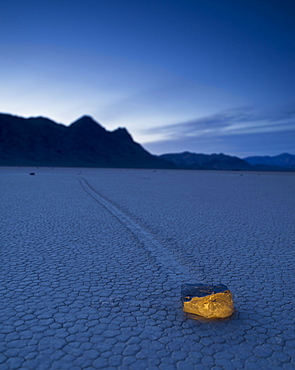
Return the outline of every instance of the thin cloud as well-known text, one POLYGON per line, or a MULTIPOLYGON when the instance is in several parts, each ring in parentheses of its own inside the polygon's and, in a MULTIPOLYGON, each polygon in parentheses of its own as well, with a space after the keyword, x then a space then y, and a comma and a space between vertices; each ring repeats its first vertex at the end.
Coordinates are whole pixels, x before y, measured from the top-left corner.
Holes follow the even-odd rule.
POLYGON ((230 110, 197 119, 148 129, 143 131, 144 133, 153 134, 162 134, 166 140, 180 138, 184 139, 185 138, 214 137, 234 135, 240 135, 260 133, 277 132, 294 130, 295 126, 295 111, 282 112, 274 114, 269 112, 256 112, 251 108, 240 108, 238 109, 230 110))

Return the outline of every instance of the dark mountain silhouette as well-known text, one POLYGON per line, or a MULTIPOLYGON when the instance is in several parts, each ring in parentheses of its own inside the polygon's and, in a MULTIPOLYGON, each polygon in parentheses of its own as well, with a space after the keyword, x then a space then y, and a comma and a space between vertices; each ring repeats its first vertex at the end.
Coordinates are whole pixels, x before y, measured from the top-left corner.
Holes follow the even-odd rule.
POLYGON ((209 155, 203 154, 199 154, 188 152, 181 153, 164 154, 159 157, 166 160, 174 164, 178 167, 189 169, 212 170, 253 170, 253 167, 245 161, 237 157, 230 156, 222 154, 213 154, 209 155))
POLYGON ((281 168, 282 167, 295 170, 295 155, 294 155, 287 153, 282 153, 282 154, 275 156, 253 156, 244 158, 245 161, 252 165, 260 165, 277 167, 281 168))
POLYGON ((44 166, 85 167, 134 168, 152 168, 218 170, 242 170, 295 171, 295 156, 286 153, 273 157, 248 157, 244 159, 223 154, 213 154, 209 155, 192 153, 188 152, 165 154, 158 156, 153 155, 148 152, 139 144, 133 141, 132 137, 125 128, 119 128, 111 132, 106 130, 89 116, 83 116, 69 126, 58 124, 48 118, 39 117, 27 119, 7 114, 0 114, 0 166, 44 166))
POLYGON ((54 122, 46 118, 40 117, 26 119, 6 114, 0 114, 0 165, 21 166, 59 166, 82 167, 107 167, 130 168, 176 168, 173 164, 149 153, 140 145, 134 141, 126 129, 120 128, 112 132, 106 130, 89 116, 84 116, 73 123, 68 127, 54 122))

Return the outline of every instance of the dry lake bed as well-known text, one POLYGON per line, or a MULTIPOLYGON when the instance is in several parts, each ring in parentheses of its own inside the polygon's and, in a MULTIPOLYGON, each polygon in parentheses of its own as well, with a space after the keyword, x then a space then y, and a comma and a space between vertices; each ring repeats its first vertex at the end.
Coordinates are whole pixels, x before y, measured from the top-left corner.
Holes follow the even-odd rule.
POLYGON ((295 173, 218 172, 164 170, 33 168, 2 168, 0 170, 1 225, 0 260, 0 369, 165 369, 295 369, 295 173), (213 321, 198 319, 182 311, 180 290, 183 283, 224 284, 234 293, 235 311, 231 318, 213 321))

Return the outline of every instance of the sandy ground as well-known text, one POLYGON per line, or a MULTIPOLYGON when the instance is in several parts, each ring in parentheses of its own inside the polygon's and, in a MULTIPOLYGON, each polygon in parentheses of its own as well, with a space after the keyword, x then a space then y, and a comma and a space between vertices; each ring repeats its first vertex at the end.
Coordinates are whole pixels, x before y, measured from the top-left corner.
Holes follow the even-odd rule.
POLYGON ((294 329, 295 259, 295 175, 283 173, 209 172, 203 171, 35 168, 0 168, 1 203, 0 288, 0 369, 284 369, 295 369, 295 333, 294 329), (181 310, 180 287, 184 282, 201 283, 224 283, 233 292, 236 310, 232 318, 216 321, 197 320, 181 310))

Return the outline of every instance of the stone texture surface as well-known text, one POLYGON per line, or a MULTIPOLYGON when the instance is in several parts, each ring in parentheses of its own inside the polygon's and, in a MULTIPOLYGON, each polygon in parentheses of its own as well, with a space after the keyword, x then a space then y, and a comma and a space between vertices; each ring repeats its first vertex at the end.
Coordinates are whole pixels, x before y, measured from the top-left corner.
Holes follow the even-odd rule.
POLYGON ((295 175, 273 174, 208 173, 204 172, 129 170, 28 169, 1 168, 0 221, 2 232, 0 255, 1 264, 0 275, 0 369, 209 369, 291 369, 295 368, 294 297, 295 278, 294 273, 295 175), (236 312, 231 318, 215 322, 204 322, 193 320, 181 310, 180 285, 190 280, 214 284, 220 281, 229 286, 234 295, 236 312), (33 170, 37 176, 27 176, 33 170))
POLYGON ((188 283, 182 285, 181 290, 181 297, 183 305, 183 309, 185 312, 197 315, 210 319, 215 319, 226 318, 230 316, 234 313, 234 308, 233 299, 232 295, 230 291, 225 285, 221 284, 217 285, 195 284, 188 283))

